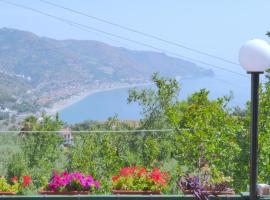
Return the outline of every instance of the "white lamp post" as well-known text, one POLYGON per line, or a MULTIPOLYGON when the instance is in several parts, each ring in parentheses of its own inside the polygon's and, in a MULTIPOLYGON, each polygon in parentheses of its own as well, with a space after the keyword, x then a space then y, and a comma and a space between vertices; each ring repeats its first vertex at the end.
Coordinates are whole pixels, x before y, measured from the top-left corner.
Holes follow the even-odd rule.
POLYGON ((265 41, 260 39, 254 39, 245 43, 241 48, 239 52, 239 59, 240 63, 245 70, 251 75, 251 116, 250 139, 250 187, 250 200, 257 200, 257 187, 258 157, 258 117, 259 87, 259 74, 263 72, 270 67, 270 48, 269 44, 265 41))

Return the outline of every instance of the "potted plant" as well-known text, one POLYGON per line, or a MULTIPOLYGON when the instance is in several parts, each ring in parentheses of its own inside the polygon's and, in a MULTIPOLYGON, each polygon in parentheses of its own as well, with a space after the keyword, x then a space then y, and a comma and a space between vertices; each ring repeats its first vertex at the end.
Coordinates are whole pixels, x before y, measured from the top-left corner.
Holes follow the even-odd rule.
POLYGON ((92 176, 88 175, 84 175, 79 172, 75 172, 71 173, 65 172, 58 174, 54 169, 53 174, 48 183, 48 184, 39 191, 40 194, 55 195, 71 195, 84 194, 88 194, 100 188, 100 184, 99 181, 93 179, 92 176))
POLYGON ((0 195, 14 195, 18 193, 23 193, 21 192, 25 189, 24 188, 28 187, 31 182, 31 177, 29 176, 24 176, 20 179, 17 178, 19 177, 14 176, 14 177, 9 180, 9 181, 3 177, 0 177, 0 195))
POLYGON ((166 172, 161 172, 158 168, 154 168, 151 170, 147 170, 145 167, 139 168, 136 166, 134 167, 125 167, 121 169, 118 175, 112 177, 112 193, 115 194, 161 194, 161 193, 166 187, 166 181, 168 180, 168 176, 166 172))
POLYGON ((202 174, 198 175, 198 176, 187 174, 181 177, 182 178, 178 181, 178 185, 184 194, 193 194, 197 199, 202 200, 208 200, 208 196, 211 195, 226 195, 235 194, 234 190, 233 189, 229 187, 229 183, 233 180, 229 177, 227 177, 221 172, 216 171, 218 170, 207 168, 207 170, 204 169, 202 174))

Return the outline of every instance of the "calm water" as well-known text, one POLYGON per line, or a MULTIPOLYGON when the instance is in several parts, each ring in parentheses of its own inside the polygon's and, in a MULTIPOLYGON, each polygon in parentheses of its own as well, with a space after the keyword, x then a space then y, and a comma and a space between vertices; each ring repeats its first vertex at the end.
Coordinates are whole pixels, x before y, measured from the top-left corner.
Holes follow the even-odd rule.
MULTIPOLYGON (((63 120, 69 123, 73 123, 80 122, 86 120, 105 120, 109 117, 117 114, 120 119, 139 119, 141 108, 136 104, 127 104, 128 89, 117 89, 115 90, 97 93, 89 96, 79 102, 74 104, 60 112, 60 115, 63 120)), ((207 88, 210 92, 210 98, 216 98, 228 94, 231 90, 234 95, 231 105, 234 106, 238 105, 239 106, 244 107, 246 102, 249 98, 250 89, 250 83, 248 78, 242 77, 236 77, 229 75, 227 77, 223 74, 221 78, 216 77, 208 78, 187 79, 180 81, 181 89, 179 97, 181 99, 185 99, 189 95, 198 90, 202 88, 207 88)))

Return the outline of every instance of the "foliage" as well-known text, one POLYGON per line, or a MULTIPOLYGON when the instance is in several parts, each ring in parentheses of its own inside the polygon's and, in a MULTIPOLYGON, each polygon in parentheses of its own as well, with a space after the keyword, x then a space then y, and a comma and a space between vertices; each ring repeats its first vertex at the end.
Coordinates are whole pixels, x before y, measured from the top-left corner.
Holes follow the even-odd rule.
MULTIPOLYGON (((171 148, 170 153, 170 157, 177 160, 180 166, 184 166, 191 170, 198 169, 202 158, 205 162, 226 174, 230 174, 234 178, 233 186, 240 190, 246 190, 246 176, 248 168, 246 167, 248 163, 246 157, 247 149, 242 147, 246 146, 247 134, 243 117, 232 113, 228 106, 232 96, 226 96, 211 100, 209 98, 209 91, 203 89, 190 95, 186 100, 178 100, 178 89, 180 88, 176 80, 159 77, 158 74, 154 74, 153 81, 156 83, 157 89, 131 91, 129 101, 134 101, 139 103, 142 107, 144 117, 141 124, 146 127, 157 128, 172 128, 176 131, 172 135, 170 140, 165 140, 171 148), (239 165, 243 166, 246 161, 243 169, 239 169, 239 165)), ((152 144, 152 149, 160 149, 159 144, 152 144)))
POLYGON ((24 192, 26 189, 31 184, 31 180, 32 181, 30 176, 25 175, 20 178, 19 180, 17 176, 12 177, 9 181, 3 177, 0 177, 0 191, 7 192, 24 193, 24 192))
MULTIPOLYGON (((266 82, 264 84, 260 85, 259 94, 259 112, 258 133, 259 131, 258 140, 258 144, 259 142, 258 149, 259 156, 258 161, 258 169, 259 167, 258 174, 258 182, 263 183, 270 184, 270 73, 269 75, 270 71, 269 69, 265 74, 266 78, 266 82)), ((248 102, 246 110, 247 110, 247 114, 245 117, 245 121, 248 128, 250 125, 250 102, 248 102)), ((270 32, 267 32, 267 34, 270 38, 270 32)))
MULTIPOLYGON (((20 151, 19 142, 17 135, 17 133, 11 133, 13 132, 5 133, 2 132, 0 135, 0 175, 5 175, 7 172, 10 166, 8 164, 10 160, 13 155, 20 151)), ((17 159, 13 160, 16 161, 16 160, 17 159)), ((19 162, 18 164, 20 164, 19 162)))
POLYGON ((47 132, 50 131, 59 131, 63 123, 60 121, 58 116, 54 119, 48 116, 44 115, 40 121, 35 117, 31 116, 25 119, 23 123, 23 127, 21 132, 18 136, 20 139, 20 144, 21 151, 13 155, 10 159, 7 165, 11 168, 8 168, 8 177, 16 176, 20 177, 25 172, 32 174, 33 181, 36 187, 37 188, 41 186, 41 181, 44 177, 49 177, 51 169, 56 167, 58 161, 61 156, 61 147, 62 139, 57 132, 47 132))
POLYGON ((7 165, 7 177, 11 179, 13 177, 21 177, 24 175, 22 174, 26 174, 30 173, 28 171, 27 162, 26 164, 25 159, 22 153, 16 153, 15 155, 14 153, 8 162, 7 165))
POLYGON ((154 167, 151 171, 143 167, 141 168, 140 168, 136 166, 134 167, 125 167, 121 169, 118 175, 112 177, 113 185, 113 189, 118 190, 123 190, 144 191, 162 191, 166 190, 166 183, 168 179, 168 174, 165 172, 161 172, 158 168, 154 167))
POLYGON ((152 76, 152 80, 155 84, 157 86, 157 90, 151 89, 144 89, 140 90, 134 89, 130 90, 128 100, 129 103, 133 102, 137 102, 142 108, 142 113, 144 117, 141 121, 142 127, 147 129, 156 128, 164 128, 169 127, 169 122, 165 114, 166 108, 168 105, 172 104, 177 101, 178 94, 179 90, 179 85, 175 79, 165 78, 160 77, 158 73, 154 73, 152 76))
POLYGON ((14 180, 13 182, 12 180, 12 184, 9 184, 7 180, 5 178, 1 177, 0 180, 0 191, 7 192, 14 192, 18 193, 19 191, 19 184, 18 182, 14 180))
MULTIPOLYGON (((258 164, 259 169, 258 174, 258 181, 269 184, 270 182, 270 129, 270 81, 269 77, 267 77, 267 81, 264 85, 260 87, 260 96, 259 103, 260 107, 259 112, 259 124, 258 129, 259 133, 258 140, 259 144, 258 148, 259 156, 258 164)), ((246 118, 247 124, 249 127, 250 115, 250 109, 246 109, 248 110, 248 114, 246 118)))

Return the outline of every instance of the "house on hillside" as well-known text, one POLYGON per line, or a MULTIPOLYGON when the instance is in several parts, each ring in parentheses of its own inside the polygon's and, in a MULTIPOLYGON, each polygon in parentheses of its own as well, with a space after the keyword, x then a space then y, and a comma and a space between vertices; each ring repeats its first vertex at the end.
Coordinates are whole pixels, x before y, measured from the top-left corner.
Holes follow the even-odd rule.
POLYGON ((62 129, 58 132, 60 136, 62 136, 64 139, 63 146, 67 147, 68 146, 72 145, 73 143, 73 139, 71 130, 68 128, 64 128, 62 129))

